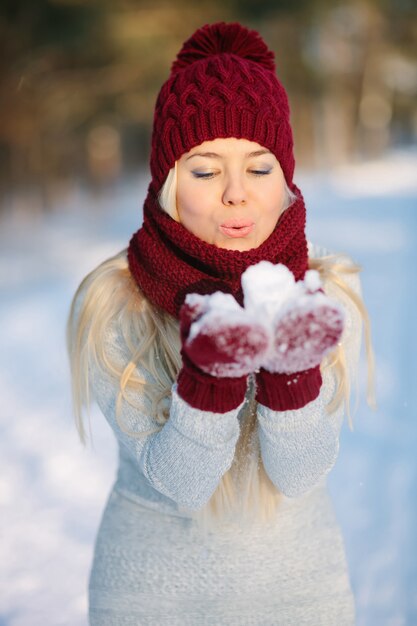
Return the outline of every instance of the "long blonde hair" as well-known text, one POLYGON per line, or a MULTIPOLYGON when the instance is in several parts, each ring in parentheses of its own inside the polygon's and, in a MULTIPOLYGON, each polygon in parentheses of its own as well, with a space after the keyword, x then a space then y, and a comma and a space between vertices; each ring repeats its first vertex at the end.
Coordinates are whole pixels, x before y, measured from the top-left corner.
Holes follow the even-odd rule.
MULTIPOLYGON (((82 442, 87 443, 83 415, 84 407, 89 417, 90 399, 89 368, 93 364, 111 377, 118 392, 116 407, 116 420, 122 431, 133 437, 145 437, 160 430, 169 418, 169 410, 171 389, 181 367, 180 344, 178 321, 168 313, 151 305, 139 289, 130 273, 125 249, 105 261, 84 278, 74 296, 67 324, 67 344, 71 368, 73 405, 77 429, 82 442), (122 402, 133 404, 132 395, 128 391, 144 394, 149 401, 155 428, 140 433, 131 431, 123 421, 121 415, 122 402), (105 350, 103 339, 107 330, 116 323, 129 357, 122 366, 114 363, 105 350), (152 384, 148 383, 145 373, 151 376, 152 384)), ((257 420, 257 405, 250 393, 251 400, 247 407, 231 468, 225 473, 210 500, 194 517, 206 528, 214 528, 222 519, 242 517, 267 521, 274 516, 282 496, 265 472, 255 435, 257 420)), ((368 363, 368 402, 374 405, 373 388, 374 365, 368 315, 361 298, 346 283, 340 275, 359 273, 360 267, 354 264, 343 264, 331 255, 315 259, 309 258, 309 267, 318 270, 325 286, 330 284, 344 296, 351 300, 364 322, 368 363)), ((331 377, 333 392, 326 409, 334 415, 344 408, 349 416, 349 401, 352 375, 347 365, 342 341, 333 352, 327 356, 322 366, 323 377, 331 377)), ((176 220, 176 168, 172 168, 160 193, 159 200, 161 207, 176 220)), ((289 206, 296 196, 286 187, 285 207, 289 206)))

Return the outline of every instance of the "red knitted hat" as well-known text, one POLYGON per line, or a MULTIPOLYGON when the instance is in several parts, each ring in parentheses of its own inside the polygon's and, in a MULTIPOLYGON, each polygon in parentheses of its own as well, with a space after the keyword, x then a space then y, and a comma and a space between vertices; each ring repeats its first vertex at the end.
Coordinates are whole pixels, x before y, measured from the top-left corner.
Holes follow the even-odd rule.
POLYGON ((170 170, 183 154, 205 141, 229 137, 242 138, 256 142, 270 150, 279 161, 288 185, 291 186, 294 168, 293 139, 289 119, 289 107, 287 95, 284 88, 275 75, 274 53, 268 48, 258 32, 249 30, 238 23, 219 22, 199 29, 185 42, 172 65, 170 76, 159 92, 155 108, 150 162, 153 190, 157 193, 162 186, 170 170))

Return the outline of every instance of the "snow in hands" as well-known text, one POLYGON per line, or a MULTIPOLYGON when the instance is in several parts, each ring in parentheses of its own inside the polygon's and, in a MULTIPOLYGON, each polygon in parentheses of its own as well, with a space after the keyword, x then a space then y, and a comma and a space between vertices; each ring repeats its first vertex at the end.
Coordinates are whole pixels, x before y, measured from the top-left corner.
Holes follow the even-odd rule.
POLYGON ((344 323, 344 312, 336 302, 323 293, 319 272, 315 270, 307 270, 304 280, 296 282, 292 272, 283 264, 275 265, 265 260, 248 268, 242 276, 242 284, 245 308, 259 319, 263 319, 272 331, 272 343, 261 365, 270 372, 291 373, 302 371, 318 365, 326 354, 335 347, 342 335, 344 323))
POLYGON ((195 365, 205 372, 218 377, 239 377, 263 368, 271 372, 286 373, 295 373, 318 365, 326 354, 335 347, 342 335, 344 322, 344 313, 338 304, 323 293, 319 273, 314 270, 308 270, 303 281, 296 281, 291 271, 285 265, 264 261, 249 267, 242 275, 242 287, 244 295, 244 307, 240 306, 232 295, 219 292, 209 295, 188 294, 183 307, 189 318, 189 331, 184 343, 184 350, 195 365))

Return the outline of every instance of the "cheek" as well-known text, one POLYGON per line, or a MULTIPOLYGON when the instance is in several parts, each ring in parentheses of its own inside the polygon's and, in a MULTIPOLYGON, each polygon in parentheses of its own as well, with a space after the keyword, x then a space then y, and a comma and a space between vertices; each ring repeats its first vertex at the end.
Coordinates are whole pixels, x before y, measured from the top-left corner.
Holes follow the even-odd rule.
POLYGON ((187 187, 182 189, 178 188, 176 197, 178 210, 180 215, 197 215, 199 211, 198 192, 193 188, 188 185, 187 187))
POLYGON ((281 177, 277 180, 271 181, 271 183, 266 190, 265 197, 265 206, 269 215, 273 218, 275 217, 278 218, 282 212, 285 198, 285 187, 283 181, 281 177))
POLYGON ((282 212, 281 205, 276 205, 264 214, 263 226, 265 230, 267 235, 269 236, 275 228, 282 212))
POLYGON ((200 201, 200 203, 197 198, 190 197, 188 195, 185 199, 180 197, 177 201, 178 211, 180 216, 186 216, 193 219, 196 218, 200 218, 204 217, 206 212, 200 201))
POLYGON ((201 187, 187 186, 187 189, 177 190, 177 204, 179 217, 179 221, 187 228, 191 229, 196 234, 201 228, 205 228, 210 218, 210 207, 206 200, 207 196, 207 193, 202 192, 201 187))
POLYGON ((274 188, 264 199, 264 208, 265 214, 270 220, 278 219, 282 211, 284 202, 284 198, 285 194, 283 189, 278 189, 274 188))

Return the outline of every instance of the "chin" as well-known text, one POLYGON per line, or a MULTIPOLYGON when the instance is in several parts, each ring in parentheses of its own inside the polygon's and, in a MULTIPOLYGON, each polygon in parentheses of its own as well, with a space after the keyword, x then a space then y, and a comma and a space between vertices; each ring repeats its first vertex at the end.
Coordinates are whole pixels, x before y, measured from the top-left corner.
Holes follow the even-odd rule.
POLYGON ((237 240, 231 240, 217 245, 217 247, 224 249, 238 251, 242 252, 257 248, 259 244, 253 241, 235 239, 237 240))

